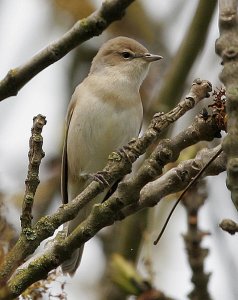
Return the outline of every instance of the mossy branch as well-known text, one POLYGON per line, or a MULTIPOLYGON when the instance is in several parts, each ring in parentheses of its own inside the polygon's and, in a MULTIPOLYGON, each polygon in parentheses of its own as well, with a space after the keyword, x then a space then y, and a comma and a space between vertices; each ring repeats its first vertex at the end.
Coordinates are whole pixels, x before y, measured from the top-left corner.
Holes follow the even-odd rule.
MULTIPOLYGON (((77 248, 95 235, 101 228, 111 225, 117 220, 123 219, 122 209, 128 204, 128 196, 123 199, 125 195, 122 191, 123 182, 118 188, 118 197, 113 194, 107 201, 102 204, 95 205, 89 217, 82 223, 65 239, 56 241, 44 255, 37 258, 30 263, 27 268, 20 270, 13 276, 9 282, 9 290, 13 298, 19 294, 32 283, 45 277, 48 272, 59 265, 71 255, 71 250, 77 248)), ((105 181, 111 183, 118 179, 120 179, 126 174, 130 172, 132 163, 141 155, 145 152, 148 146, 157 139, 160 134, 171 124, 177 120, 197 103, 209 95, 211 88, 211 84, 205 80, 195 80, 188 95, 170 112, 166 114, 156 114, 149 127, 142 137, 132 141, 126 146, 122 152, 115 152, 110 155, 107 166, 103 170, 105 181)), ((99 193, 105 189, 105 186, 94 180, 85 190, 72 201, 66 205, 62 205, 56 212, 51 215, 42 218, 31 228, 34 232, 34 238, 29 240, 22 233, 15 246, 6 258, 0 269, 0 274, 2 278, 9 278, 17 265, 21 263, 24 258, 33 253, 40 243, 45 239, 53 234, 55 230, 62 224, 74 218, 82 207, 94 198, 99 193)), ((145 179, 144 184, 148 183, 145 179)), ((141 182, 141 176, 139 181, 141 182)))

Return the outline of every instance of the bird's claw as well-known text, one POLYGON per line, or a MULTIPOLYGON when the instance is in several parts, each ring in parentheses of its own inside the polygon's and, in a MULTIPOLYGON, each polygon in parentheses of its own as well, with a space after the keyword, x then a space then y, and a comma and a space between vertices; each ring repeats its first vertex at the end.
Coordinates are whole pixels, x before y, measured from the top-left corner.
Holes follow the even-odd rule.
POLYGON ((103 171, 100 171, 94 174, 90 174, 90 176, 92 179, 92 180, 96 181, 101 185, 104 187, 106 187, 110 186, 109 182, 106 180, 105 175, 107 175, 107 172, 103 171))
POLYGON ((122 156, 126 157, 126 158, 132 165, 132 160, 131 159, 127 153, 126 149, 127 151, 127 146, 123 146, 123 147, 118 150, 118 151, 122 156))

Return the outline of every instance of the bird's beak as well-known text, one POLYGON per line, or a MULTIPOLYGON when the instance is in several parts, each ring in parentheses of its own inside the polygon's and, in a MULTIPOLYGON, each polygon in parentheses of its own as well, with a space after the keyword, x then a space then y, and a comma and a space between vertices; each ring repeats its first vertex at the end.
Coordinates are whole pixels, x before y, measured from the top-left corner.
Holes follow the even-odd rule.
POLYGON ((162 56, 148 53, 145 53, 143 57, 146 61, 151 62, 159 60, 163 58, 162 56))

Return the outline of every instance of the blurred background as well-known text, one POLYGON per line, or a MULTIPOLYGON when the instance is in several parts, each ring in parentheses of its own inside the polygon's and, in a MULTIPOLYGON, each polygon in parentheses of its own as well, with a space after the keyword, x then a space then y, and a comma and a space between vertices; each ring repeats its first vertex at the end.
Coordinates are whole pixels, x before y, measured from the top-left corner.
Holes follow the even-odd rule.
MULTIPOLYGON (((134 38, 147 47, 150 52, 162 55, 164 59, 159 63, 153 65, 141 91, 145 114, 144 126, 146 126, 155 112, 169 110, 185 95, 194 79, 198 77, 211 81, 214 87, 221 87, 218 76, 221 69, 220 60, 215 54, 215 40, 219 36, 218 25, 218 11, 215 1, 161 0, 139 0, 130 6, 125 17, 111 25, 103 34, 88 41, 36 76, 17 95, 1 102, 0 115, 0 199, 6 203, 1 215, 16 228, 20 227, 19 213, 28 163, 28 145, 33 117, 40 113, 46 116, 47 124, 43 129, 45 157, 42 162, 40 170, 41 183, 37 192, 34 213, 35 221, 41 216, 52 211, 61 204, 60 189, 60 161, 64 132, 64 120, 68 103, 77 84, 87 75, 92 59, 103 42, 115 36, 122 35, 134 38)), ((185 246, 181 233, 186 233, 186 215, 183 206, 178 207, 158 247, 153 245, 153 241, 156 237, 176 196, 161 202, 157 207, 140 213, 123 222, 103 231, 86 244, 81 265, 73 279, 68 278, 65 289, 69 299, 95 300, 102 299, 124 299, 122 295, 112 296, 114 288, 108 280, 108 262, 112 253, 118 252, 132 261, 139 261, 138 267, 141 274, 169 296, 178 299, 185 299, 192 288, 190 281, 191 273, 184 250, 185 246)), ((76 0, 0 0, 0 77, 3 78, 10 69, 21 65, 51 42, 59 38, 78 20, 87 16, 100 6, 102 1, 76 0)), ((216 177, 207 179, 208 198, 199 215, 199 224, 202 229, 210 231, 212 235, 204 239, 203 246, 209 249, 209 254, 205 262, 205 270, 212 273, 209 283, 209 291, 212 299, 221 300, 227 299, 234 300, 238 299, 238 290, 236 280, 238 276, 238 265, 235 254, 238 244, 234 236, 230 236, 219 229, 218 224, 223 218, 236 218, 236 213, 225 184, 226 177, 224 173, 216 177)), ((202 108, 203 104, 195 111, 191 112, 179 121, 176 127, 169 131, 167 135, 174 135, 190 124, 196 113, 202 108)), ((52 288, 57 290, 57 284, 52 288)))

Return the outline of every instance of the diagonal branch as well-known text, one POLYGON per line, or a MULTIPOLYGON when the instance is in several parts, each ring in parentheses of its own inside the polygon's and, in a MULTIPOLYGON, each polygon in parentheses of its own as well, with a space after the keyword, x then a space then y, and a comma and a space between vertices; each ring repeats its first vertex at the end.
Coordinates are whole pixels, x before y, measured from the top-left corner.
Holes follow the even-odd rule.
MULTIPOLYGON (((199 151, 195 158, 190 160, 184 161, 174 168, 169 171, 164 175, 156 180, 147 184, 142 190, 140 200, 138 205, 138 209, 145 207, 152 206, 156 205, 161 199, 170 194, 179 192, 185 188, 199 171, 201 169, 206 165, 218 150, 220 146, 215 147, 217 148, 209 149, 203 149, 199 151)), ((226 170, 226 156, 223 151, 219 156, 206 170, 202 177, 207 176, 214 176, 226 170)))
POLYGON ((23 65, 9 71, 7 75, 0 82, 0 101, 11 96, 17 95, 20 89, 29 81, 40 72, 63 57, 73 49, 82 43, 94 36, 100 35, 112 22, 121 19, 125 13, 126 8, 135 0, 105 0, 102 4, 101 8, 86 18, 75 23, 75 25, 58 40, 52 43, 34 56, 23 65))

